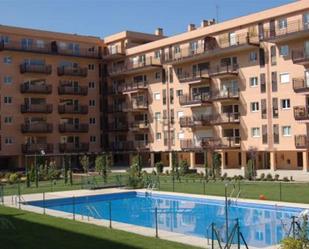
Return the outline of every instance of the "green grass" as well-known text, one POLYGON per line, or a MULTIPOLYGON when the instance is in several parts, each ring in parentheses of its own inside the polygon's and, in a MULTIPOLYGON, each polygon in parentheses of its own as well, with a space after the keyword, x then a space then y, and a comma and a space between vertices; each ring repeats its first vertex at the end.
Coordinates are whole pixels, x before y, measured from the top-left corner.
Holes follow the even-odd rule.
POLYGON ((191 249, 198 248, 153 238, 146 237, 121 231, 75 221, 32 213, 2 206, 0 206, 0 221, 8 220, 14 227, 0 227, 0 248, 3 249, 77 249, 146 249, 191 249))

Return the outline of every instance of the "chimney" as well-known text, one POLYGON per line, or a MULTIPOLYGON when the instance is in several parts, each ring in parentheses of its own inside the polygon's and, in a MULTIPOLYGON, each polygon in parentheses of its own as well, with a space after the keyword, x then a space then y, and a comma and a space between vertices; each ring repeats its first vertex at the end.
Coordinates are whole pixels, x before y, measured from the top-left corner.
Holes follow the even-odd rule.
POLYGON ((155 35, 158 36, 163 36, 163 29, 161 28, 157 28, 155 31, 155 35))
POLYGON ((196 29, 195 24, 189 24, 187 29, 188 33, 190 31, 192 31, 196 29))
POLYGON ((206 27, 207 27, 216 23, 215 20, 216 19, 212 19, 210 20, 202 20, 201 24, 201 28, 206 27))

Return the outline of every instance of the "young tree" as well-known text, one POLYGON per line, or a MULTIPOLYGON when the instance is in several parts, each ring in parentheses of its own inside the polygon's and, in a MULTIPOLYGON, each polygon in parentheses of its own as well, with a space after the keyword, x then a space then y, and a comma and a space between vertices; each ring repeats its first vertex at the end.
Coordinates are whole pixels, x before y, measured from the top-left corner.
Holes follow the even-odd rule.
POLYGON ((213 174, 214 178, 216 177, 220 177, 221 175, 221 155, 219 153, 215 152, 212 154, 213 168, 213 174))
POLYGON ((103 155, 97 156, 95 161, 95 165, 96 171, 98 171, 102 176, 105 184, 107 182, 108 168, 108 158, 106 154, 107 153, 103 153, 103 155))
POLYGON ((135 188, 143 187, 143 180, 141 174, 140 157, 139 155, 135 156, 134 156, 132 160, 132 163, 128 172, 129 173, 128 184, 130 187, 135 188))
POLYGON ((249 180, 254 179, 255 179, 256 175, 257 175, 256 170, 257 170, 256 167, 255 163, 257 156, 257 149, 252 147, 250 147, 248 153, 249 159, 247 164, 247 168, 246 175, 249 180))
POLYGON ((80 157, 80 162, 82 166, 85 173, 88 174, 89 170, 89 157, 86 155, 80 157))

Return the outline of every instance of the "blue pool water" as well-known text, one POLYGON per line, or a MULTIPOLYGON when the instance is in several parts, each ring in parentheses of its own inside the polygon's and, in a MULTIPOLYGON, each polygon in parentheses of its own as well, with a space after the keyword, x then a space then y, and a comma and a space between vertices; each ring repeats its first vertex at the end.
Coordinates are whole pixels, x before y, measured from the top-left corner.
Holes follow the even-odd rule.
MULTIPOLYGON (((74 199, 75 213, 87 216, 89 213, 89 205, 97 209, 97 213, 92 212, 92 217, 100 219, 109 219, 109 205, 111 205, 111 213, 113 221, 131 224, 151 228, 155 228, 155 208, 157 208, 159 233, 163 230, 194 236, 206 238, 211 236, 210 223, 215 223, 221 237, 224 239, 225 233, 225 201, 191 197, 183 197, 164 194, 156 194, 146 195, 145 193, 132 191, 127 193, 110 194, 80 197, 74 199)), ((235 203, 232 202, 228 208, 229 229, 235 224, 235 220, 239 218, 240 229, 243 234, 246 241, 249 245, 257 247, 263 247, 280 243, 289 228, 290 217, 298 215, 303 209, 299 208, 281 207, 270 205, 264 205, 241 202, 235 203)), ((64 198, 44 201, 34 201, 27 204, 42 207, 45 205, 46 208, 72 213, 73 211, 73 198, 64 198)))

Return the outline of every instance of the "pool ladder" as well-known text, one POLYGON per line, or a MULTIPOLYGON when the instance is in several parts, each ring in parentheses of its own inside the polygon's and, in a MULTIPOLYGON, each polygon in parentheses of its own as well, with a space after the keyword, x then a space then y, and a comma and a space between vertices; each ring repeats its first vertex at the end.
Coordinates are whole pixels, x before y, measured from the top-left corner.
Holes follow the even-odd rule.
MULTIPOLYGON (((96 218, 101 218, 101 216, 97 210, 93 205, 88 204, 87 206, 86 204, 86 209, 88 214, 87 218, 88 216, 88 222, 90 218, 91 215, 93 218, 98 217, 96 218)), ((83 216, 82 217, 83 219, 83 216)))

